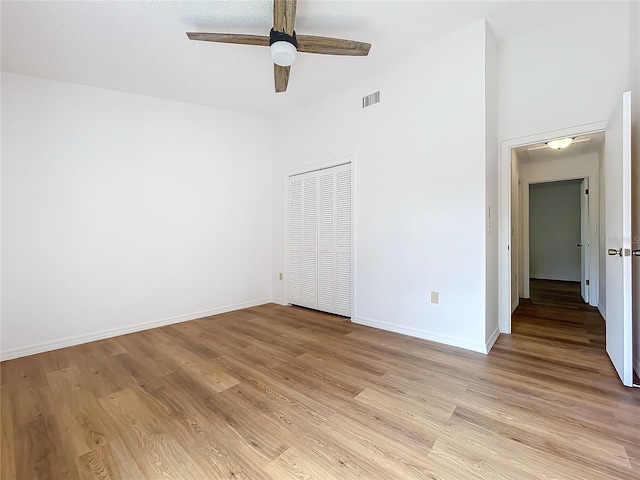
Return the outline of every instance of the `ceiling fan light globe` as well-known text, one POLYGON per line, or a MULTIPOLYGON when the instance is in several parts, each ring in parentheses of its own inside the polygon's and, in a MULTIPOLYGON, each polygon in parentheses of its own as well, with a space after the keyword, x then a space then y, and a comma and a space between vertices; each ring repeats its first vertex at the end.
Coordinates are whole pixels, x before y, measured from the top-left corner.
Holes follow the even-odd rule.
POLYGON ((296 54, 297 50, 295 46, 289 42, 283 41, 277 41, 270 46, 270 51, 273 62, 278 65, 286 67, 292 65, 295 59, 296 54))

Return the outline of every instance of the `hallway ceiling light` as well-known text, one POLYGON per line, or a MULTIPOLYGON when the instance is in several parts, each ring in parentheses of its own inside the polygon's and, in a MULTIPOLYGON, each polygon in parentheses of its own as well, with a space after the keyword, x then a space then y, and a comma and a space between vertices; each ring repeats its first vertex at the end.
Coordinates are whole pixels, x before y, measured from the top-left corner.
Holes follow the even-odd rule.
POLYGON ((562 149, 567 148, 573 142, 573 138, 569 137, 566 138, 560 139, 559 139, 546 142, 546 145, 550 148, 559 150, 562 149))

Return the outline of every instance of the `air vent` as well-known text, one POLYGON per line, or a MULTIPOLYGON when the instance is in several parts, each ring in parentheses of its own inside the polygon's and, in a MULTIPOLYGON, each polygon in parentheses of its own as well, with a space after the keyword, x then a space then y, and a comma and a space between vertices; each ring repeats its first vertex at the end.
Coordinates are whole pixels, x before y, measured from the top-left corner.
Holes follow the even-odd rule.
POLYGON ((377 91, 363 97, 362 100, 362 108, 365 108, 378 103, 380 102, 380 91, 377 91))

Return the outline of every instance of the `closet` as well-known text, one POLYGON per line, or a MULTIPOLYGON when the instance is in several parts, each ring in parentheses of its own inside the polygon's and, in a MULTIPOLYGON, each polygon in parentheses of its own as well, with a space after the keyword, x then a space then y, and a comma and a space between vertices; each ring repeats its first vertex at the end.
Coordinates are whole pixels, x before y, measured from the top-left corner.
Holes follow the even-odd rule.
POLYGON ((329 168, 293 176, 289 180, 288 256, 289 278, 289 303, 340 315, 351 316, 351 258, 352 229, 351 214, 352 198, 351 165, 345 164, 329 168))

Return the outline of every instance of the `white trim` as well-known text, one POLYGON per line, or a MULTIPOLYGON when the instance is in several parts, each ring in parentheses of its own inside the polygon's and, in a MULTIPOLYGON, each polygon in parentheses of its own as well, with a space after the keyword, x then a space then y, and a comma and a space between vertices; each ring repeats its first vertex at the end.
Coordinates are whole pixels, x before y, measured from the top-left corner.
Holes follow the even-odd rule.
POLYGON ((478 344, 466 341, 459 338, 445 335, 436 334, 422 330, 410 328, 404 326, 363 317, 355 317, 350 320, 355 323, 383 330, 406 335, 431 341, 480 353, 487 354, 487 344, 478 344))
POLYGON ((149 321, 127 326, 104 330, 92 333, 64 338, 52 341, 39 343, 7 350, 0 352, 0 361, 4 361, 21 357, 50 351, 128 334, 159 327, 193 320, 265 304, 270 303, 271 299, 264 299, 225 306, 186 314, 149 321))
POLYGON ((492 333, 487 340, 485 346, 486 353, 488 354, 499 337, 500 333, 499 326, 496 326, 496 327, 492 333))
POLYGON ((285 179, 288 183, 289 177, 297 175, 303 174, 347 164, 352 163, 355 158, 355 155, 350 155, 346 156, 340 157, 337 158, 313 164, 302 167, 295 168, 285 172, 285 179))
POLYGON ((499 171, 499 308, 499 323, 501 333, 511 333, 511 254, 510 250, 511 214, 511 149, 517 147, 529 144, 542 142, 552 137, 575 136, 594 132, 603 131, 606 127, 606 121, 592 123, 559 130, 539 133, 532 135, 502 141, 500 148, 499 171))
POLYGON ((271 301, 271 303, 277 304, 283 306, 288 306, 289 304, 284 302, 284 300, 282 299, 276 298, 272 298, 271 301))
POLYGON ((519 305, 519 298, 516 298, 512 304, 511 309, 511 315, 516 310, 519 305))
POLYGON ((600 314, 606 323, 606 319, 605 310, 600 303, 597 306, 597 308, 600 314))
POLYGON ((284 199, 283 203, 284 211, 283 221, 284 233, 283 241, 284 277, 283 296, 282 305, 289 305, 289 269, 288 242, 289 234, 288 230, 289 218, 289 195, 290 177, 347 164, 351 164, 351 199, 352 203, 351 208, 351 219, 352 233, 351 256, 352 260, 351 271, 352 284, 351 289, 351 317, 355 317, 355 288, 356 282, 355 259, 356 255, 355 240, 355 202, 356 192, 355 186, 356 156, 353 154, 321 162, 310 165, 289 170, 284 175, 284 199))
POLYGON ((522 264, 523 268, 520 274, 520 280, 523 285, 523 298, 527 299, 530 298, 530 279, 528 278, 530 274, 530 239, 529 235, 530 225, 530 194, 530 184, 522 177, 522 194, 521 198, 522 204, 522 208, 520 212, 521 216, 522 234, 521 249, 518 253, 522 258, 522 264))

